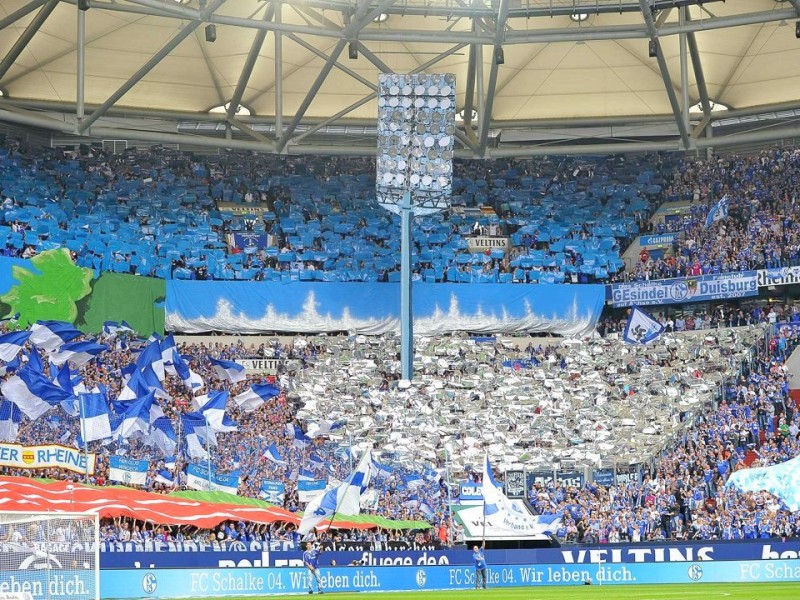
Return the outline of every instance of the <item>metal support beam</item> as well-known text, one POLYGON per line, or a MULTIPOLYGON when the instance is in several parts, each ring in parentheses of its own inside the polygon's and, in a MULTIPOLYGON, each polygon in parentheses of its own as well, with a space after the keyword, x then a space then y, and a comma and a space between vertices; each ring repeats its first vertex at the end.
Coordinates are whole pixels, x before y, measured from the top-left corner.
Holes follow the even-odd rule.
POLYGON ((411 272, 412 266, 412 229, 413 209, 410 190, 405 190, 400 206, 401 226, 401 259, 400 306, 401 358, 401 378, 410 381, 413 377, 413 362, 414 358, 413 335, 412 282, 411 272))
MULTIPOLYGON (((710 121, 711 117, 711 106, 707 87, 695 33, 686 34, 688 47, 699 95, 702 109, 704 115, 703 122, 695 128, 692 134, 692 138, 697 138, 710 121)), ((686 17, 687 21, 691 20, 691 17, 687 10, 686 17)))
POLYGON ((280 138, 278 138, 277 147, 278 152, 282 152, 287 143, 305 114, 308 108, 329 74, 342 51, 348 42, 342 38, 337 44, 326 62, 318 74, 316 79, 309 90, 286 130, 280 138))
POLYGON ((800 0, 789 0, 790 4, 794 7, 796 12, 797 12, 798 17, 800 17, 800 0))
POLYGON ((481 156, 485 153, 487 144, 492 115, 493 105, 495 97, 499 67, 499 58, 502 51, 502 45, 505 35, 505 28, 508 15, 509 5, 508 0, 500 0, 497 16, 495 22, 494 44, 488 84, 486 90, 486 95, 481 116, 478 140, 478 152, 481 156))
POLYGON ((264 135, 256 131, 252 128, 244 123, 235 118, 230 118, 228 122, 229 125, 238 129, 251 137, 256 140, 264 143, 271 144, 274 142, 268 138, 264 135))
POLYGON ((84 117, 85 85, 85 29, 86 11, 81 10, 77 10, 77 48, 76 59, 77 63, 76 72, 77 79, 76 86, 76 114, 79 123, 84 117))
MULTIPOLYGON (((378 90, 378 86, 355 71, 346 66, 339 61, 336 61, 334 66, 345 73, 358 81, 370 89, 376 91, 378 90)), ((312 44, 293 34, 286 34, 288 38, 324 60, 329 60, 329 55, 318 49, 312 44)))
POLYGON ((672 111, 680 133, 684 149, 688 150, 690 144, 689 140, 688 129, 683 119, 681 108, 679 103, 670 77, 669 70, 660 45, 657 31, 649 5, 647 0, 639 0, 644 20, 650 36, 650 40, 655 43, 658 64, 672 111))
MULTIPOLYGON (((277 30, 274 35, 274 92, 275 136, 276 140, 281 138, 283 134, 283 72, 282 68, 283 60, 283 33, 277 30)), ((283 4, 282 0, 276 0, 277 4, 274 19, 275 23, 282 23, 282 16, 283 4)))
POLYGON ((335 114, 305 131, 292 139, 292 144, 297 144, 307 137, 332 124, 346 115, 374 99, 377 95, 377 92, 373 92, 341 110, 335 114))
MULTIPOLYGON (((688 35, 684 33, 679 36, 679 50, 681 89, 682 100, 681 105, 682 111, 681 115, 684 126, 688 132, 690 127, 689 114, 690 101, 689 92, 688 63, 687 41, 686 36, 688 35)), ((686 6, 679 8, 679 18, 681 23, 684 23, 687 12, 686 6)))
MULTIPOLYGON (((89 127, 120 99, 183 41, 187 37, 202 24, 202 18, 186 24, 182 29, 143 66, 135 73, 115 92, 88 117, 84 120, 79 129, 80 133, 86 132, 89 127)), ((215 0, 202 11, 205 19, 214 13, 226 0, 215 0)))
MULTIPOLYGON (((373 92, 340 111, 334 115, 322 121, 291 140, 294 147, 303 139, 315 133, 321 129, 337 121, 347 114, 372 100, 377 96, 377 92, 373 92)), ((423 64, 412 70, 411 74, 422 72, 463 48, 463 45, 457 45, 440 54, 423 64)), ((373 126, 375 121, 371 120, 367 122, 373 126)))
POLYGON ((465 93, 464 110, 463 119, 464 127, 466 131, 471 131, 472 127, 472 113, 474 109, 474 100, 476 69, 476 56, 477 52, 475 44, 470 44, 468 55, 467 78, 465 93))
POLYGON ((47 2, 49 0, 33 0, 0 20, 0 32, 4 29, 38 8, 47 2))
POLYGON ((58 4, 58 0, 50 0, 47 4, 43 6, 31 21, 18 39, 0 63, 0 81, 2 79, 26 47, 33 37, 38 31, 53 11, 58 4))
MULTIPOLYGON (((236 88, 228 105, 227 114, 228 120, 233 119, 240 105, 242 97, 246 88, 268 32, 265 30, 257 30, 238 80, 236 88)), ((263 17, 263 21, 270 21, 274 18, 275 12, 275 5, 272 1, 268 6, 263 17)))
POLYGON ((367 60, 373 64, 380 72, 387 73, 392 73, 395 71, 390 67, 361 42, 358 42, 358 46, 359 50, 367 60))

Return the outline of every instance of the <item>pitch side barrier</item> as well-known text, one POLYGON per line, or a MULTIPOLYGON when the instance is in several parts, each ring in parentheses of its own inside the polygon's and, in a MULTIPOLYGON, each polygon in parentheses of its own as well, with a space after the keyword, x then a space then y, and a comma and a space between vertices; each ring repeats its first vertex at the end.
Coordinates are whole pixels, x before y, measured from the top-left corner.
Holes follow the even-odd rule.
MULTIPOLYGON (((746 542, 712 542, 579 546, 543 549, 487 551, 490 585, 494 587, 536 585, 624 584, 714 582, 800 582, 800 541, 755 540, 746 542)), ((307 593, 308 580, 299 551, 263 548, 259 542, 225 546, 186 549, 179 544, 161 544, 135 550, 115 545, 101 553, 101 598, 194 597, 300 593, 307 593)), ((367 544, 345 543, 322 553, 323 585, 331 591, 403 591, 445 589, 467 589, 475 586, 471 551, 464 549, 437 550, 413 549, 371 550, 367 544)))

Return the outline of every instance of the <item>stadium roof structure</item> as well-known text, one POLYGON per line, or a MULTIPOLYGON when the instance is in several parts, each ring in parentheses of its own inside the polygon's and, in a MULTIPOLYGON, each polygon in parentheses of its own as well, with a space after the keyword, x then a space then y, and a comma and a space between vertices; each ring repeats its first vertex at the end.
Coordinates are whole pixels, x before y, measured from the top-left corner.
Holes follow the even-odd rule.
POLYGON ((800 0, 285 0, 2 0, 0 14, 0 121, 32 126, 88 140, 123 139, 301 154, 374 154, 379 72, 450 72, 456 74, 459 121, 457 157, 533 156, 542 154, 701 149, 798 137, 800 108, 800 0))

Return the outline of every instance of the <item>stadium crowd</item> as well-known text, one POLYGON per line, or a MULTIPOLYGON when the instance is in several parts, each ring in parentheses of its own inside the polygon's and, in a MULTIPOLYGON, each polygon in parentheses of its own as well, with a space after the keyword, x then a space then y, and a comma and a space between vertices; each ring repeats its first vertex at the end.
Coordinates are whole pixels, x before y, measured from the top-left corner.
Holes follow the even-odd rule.
POLYGON ((677 168, 664 192, 665 199, 689 203, 680 218, 660 221, 654 233, 674 231, 679 233, 666 252, 654 258, 645 250, 628 274, 629 279, 645 280, 793 266, 800 263, 800 150, 770 149, 751 156, 726 156, 704 161, 685 161, 677 168), (724 197, 728 198, 728 217, 707 225, 707 216, 715 202, 724 197))
MULTIPOLYGON (((632 541, 670 538, 729 539, 757 536, 790 536, 798 534, 797 514, 787 512, 768 494, 742 495, 722 491, 726 476, 740 467, 779 463, 798 454, 798 430, 795 406, 788 396, 788 381, 784 361, 799 340, 796 329, 782 330, 768 350, 761 345, 735 371, 716 410, 683 415, 694 420, 692 428, 651 465, 641 465, 642 480, 622 486, 601 486, 590 482, 575 488, 550 482, 538 483, 530 489, 530 503, 536 513, 563 515, 559 538, 568 541, 632 541), (746 506, 763 506, 756 517, 743 518, 746 506)), ((304 430, 309 425, 297 417, 300 404, 292 392, 298 375, 313 376, 317 362, 328 357, 327 343, 299 338, 292 345, 274 343, 257 347, 243 344, 183 344, 179 351, 209 386, 239 394, 255 382, 274 381, 282 391, 249 413, 228 403, 228 415, 238 423, 238 432, 219 433, 208 457, 188 456, 188 448, 179 444, 174 461, 141 438, 91 442, 88 449, 98 453, 98 465, 89 482, 98 485, 110 484, 107 457, 118 454, 152 461, 144 490, 167 493, 186 486, 184 467, 189 462, 212 460, 219 471, 241 471, 239 494, 258 498, 262 479, 282 481, 286 486, 284 507, 292 511, 302 510, 295 488, 300 470, 312 471, 319 479, 344 479, 351 467, 348 441, 341 436, 298 439, 294 426, 304 430), (209 359, 278 355, 286 359, 284 371, 277 376, 248 376, 247 380, 236 384, 219 377, 209 359), (280 464, 265 457, 264 449, 274 443, 282 460, 280 464), (171 482, 159 477, 165 470, 174 474, 171 482)), ((399 464, 390 472, 376 476, 364 511, 392 518, 428 520, 434 527, 428 534, 415 531, 344 532, 344 538, 382 535, 392 540, 434 536, 444 543, 460 537, 450 520, 447 508, 448 493, 457 498, 457 485, 447 486, 464 477, 480 478, 468 465, 464 474, 442 472, 443 464, 429 465, 434 473, 420 485, 407 485, 411 471, 399 464)), ((138 535, 161 539, 218 539, 271 540, 297 542, 291 525, 227 524, 212 532, 140 523, 138 535)), ((122 339, 105 339, 114 348, 79 369, 86 390, 104 385, 109 398, 115 398, 123 387, 118 373, 131 361, 138 342, 122 339)), ((32 444, 56 439, 66 444, 79 444, 79 422, 58 408, 33 422, 23 416, 14 442, 32 444)), ((492 362, 500 374, 506 358, 528 359, 537 364, 563 360, 556 346, 530 346, 521 349, 496 346, 492 362)), ((166 417, 179 424, 179 414, 193 411, 193 396, 177 378, 166 374, 163 387, 172 400, 160 402, 166 417)), ((117 541, 137 531, 134 522, 119 521, 105 525, 104 540, 117 541)), ((82 481, 78 474, 51 469, 35 475, 82 481)), ((390 373, 383 378, 389 393, 396 388, 396 376, 390 373)), ((32 471, 4 468, 2 473, 32 476, 32 471)), ((36 350, 27 348, 28 365, 36 350)), ((45 362, 41 367, 48 376, 51 366, 45 362)))
MULTIPOLYGON (((233 152, 218 156, 197 156, 163 148, 110 154, 97 147, 81 147, 79 151, 35 148, 9 138, 0 146, 0 249, 5 255, 29 258, 46 249, 67 246, 81 267, 162 278, 357 281, 393 281, 398 272, 399 219, 376 205, 373 161, 359 158, 285 158, 233 152)), ((528 161, 456 162, 451 210, 419 220, 415 241, 414 276, 423 281, 474 282, 520 281, 571 282, 607 281, 623 269, 620 253, 653 211, 667 165, 659 160, 602 158, 528 161), (508 241, 509 253, 495 243, 470 250, 470 244, 480 236, 508 241)))

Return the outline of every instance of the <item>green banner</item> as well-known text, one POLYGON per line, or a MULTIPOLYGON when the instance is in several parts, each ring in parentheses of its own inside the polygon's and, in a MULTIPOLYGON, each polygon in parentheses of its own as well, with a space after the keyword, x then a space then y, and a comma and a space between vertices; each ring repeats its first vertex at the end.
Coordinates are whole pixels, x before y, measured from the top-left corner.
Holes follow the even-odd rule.
POLYGON ((54 320, 70 322, 86 333, 100 333, 105 321, 125 321, 140 335, 147 336, 154 332, 164 332, 164 319, 165 281, 161 279, 105 272, 95 279, 93 270, 75 265, 67 249, 58 249, 43 252, 29 260, 0 257, 0 318, 8 318, 18 314, 17 327, 25 328, 39 320, 54 320))

